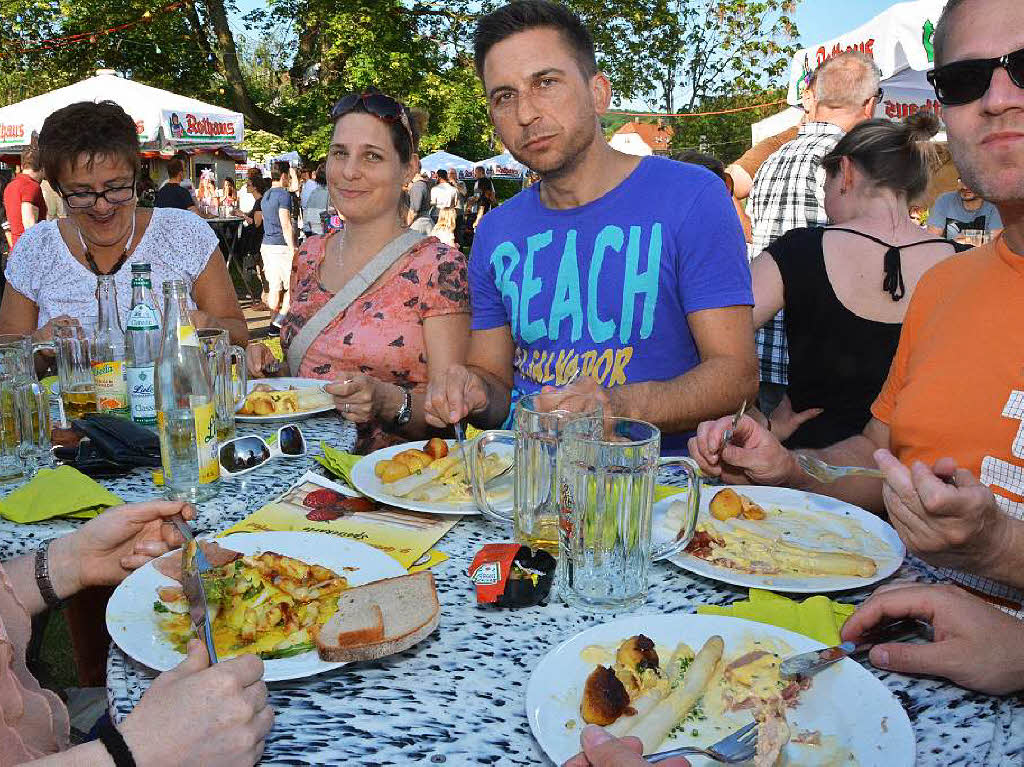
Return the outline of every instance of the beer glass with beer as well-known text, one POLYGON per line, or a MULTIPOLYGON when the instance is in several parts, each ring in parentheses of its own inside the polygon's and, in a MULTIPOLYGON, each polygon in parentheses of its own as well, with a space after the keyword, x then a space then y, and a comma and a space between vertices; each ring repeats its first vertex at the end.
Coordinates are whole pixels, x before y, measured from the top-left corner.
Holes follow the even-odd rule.
POLYGON ((96 387, 93 377, 91 353, 91 340, 93 336, 93 328, 76 324, 55 327, 54 332, 54 343, 63 409, 67 420, 79 419, 90 413, 97 411, 96 387))

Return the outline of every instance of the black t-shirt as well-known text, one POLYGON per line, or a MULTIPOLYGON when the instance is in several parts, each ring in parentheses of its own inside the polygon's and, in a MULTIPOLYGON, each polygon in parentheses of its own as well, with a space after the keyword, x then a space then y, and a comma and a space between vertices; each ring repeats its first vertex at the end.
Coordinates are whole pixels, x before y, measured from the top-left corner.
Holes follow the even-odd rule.
POLYGON ((159 208, 176 208, 186 210, 196 205, 188 190, 177 183, 168 182, 158 190, 154 203, 154 207, 159 208))
MULTIPOLYGON (((767 249, 777 264, 783 281, 785 306, 784 323, 789 345, 789 394, 794 412, 816 407, 823 408, 824 412, 801 425, 784 444, 791 448, 818 448, 830 445, 861 432, 871 418, 870 408, 886 378, 899 341, 902 323, 886 323, 863 318, 848 309, 837 297, 826 271, 822 243, 825 228, 811 227, 791 230, 773 242, 767 249)), ((877 279, 880 291, 884 275, 879 272, 877 279)))

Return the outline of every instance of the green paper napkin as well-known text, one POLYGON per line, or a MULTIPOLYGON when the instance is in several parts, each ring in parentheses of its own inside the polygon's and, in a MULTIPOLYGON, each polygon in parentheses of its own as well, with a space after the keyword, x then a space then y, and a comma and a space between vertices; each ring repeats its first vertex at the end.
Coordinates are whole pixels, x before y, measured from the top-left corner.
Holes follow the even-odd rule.
POLYGON ((314 456, 315 460, 337 476, 342 477, 349 486, 355 487, 351 477, 351 472, 355 465, 363 457, 335 449, 322 440, 320 444, 324 456, 314 456))
POLYGON ((124 503, 121 499, 84 474, 69 466, 61 466, 56 469, 42 469, 28 482, 12 491, 0 501, 0 516, 17 523, 30 523, 58 517, 69 517, 83 519, 93 518, 106 509, 124 503))
POLYGON ((791 630, 817 640, 829 646, 840 644, 840 629, 855 609, 854 605, 834 601, 822 595, 811 596, 800 603, 769 591, 758 589, 749 589, 749 600, 736 602, 726 606, 704 605, 697 607, 698 614, 722 615, 743 618, 791 630))

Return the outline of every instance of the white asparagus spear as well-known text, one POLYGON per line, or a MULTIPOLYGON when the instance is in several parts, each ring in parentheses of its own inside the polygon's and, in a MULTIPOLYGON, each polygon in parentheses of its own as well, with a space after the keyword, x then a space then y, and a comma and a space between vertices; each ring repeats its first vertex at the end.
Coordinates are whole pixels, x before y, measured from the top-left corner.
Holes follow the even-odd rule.
POLYGON ((643 754, 651 753, 656 751, 672 729, 688 715, 703 694, 724 651, 724 642, 720 636, 714 635, 707 640, 687 670, 680 685, 630 728, 627 734, 639 738, 643 744, 643 754))

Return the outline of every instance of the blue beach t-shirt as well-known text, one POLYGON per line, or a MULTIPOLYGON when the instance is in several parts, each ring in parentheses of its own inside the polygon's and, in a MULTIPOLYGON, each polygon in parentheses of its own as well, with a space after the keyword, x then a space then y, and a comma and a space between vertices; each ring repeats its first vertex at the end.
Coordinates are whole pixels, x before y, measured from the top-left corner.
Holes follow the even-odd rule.
MULTIPOLYGON (((687 314, 713 308, 754 304, 744 238, 733 204, 721 179, 703 167, 647 156, 623 182, 600 198, 577 208, 556 211, 542 205, 537 184, 491 211, 482 220, 473 243, 469 266, 473 330, 485 330, 509 325, 515 346, 513 401, 546 385, 561 385, 579 367, 605 387, 677 378, 701 361, 686 319, 687 314)), ((684 452, 687 434, 662 436, 662 451, 669 454, 684 452)))

